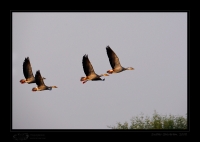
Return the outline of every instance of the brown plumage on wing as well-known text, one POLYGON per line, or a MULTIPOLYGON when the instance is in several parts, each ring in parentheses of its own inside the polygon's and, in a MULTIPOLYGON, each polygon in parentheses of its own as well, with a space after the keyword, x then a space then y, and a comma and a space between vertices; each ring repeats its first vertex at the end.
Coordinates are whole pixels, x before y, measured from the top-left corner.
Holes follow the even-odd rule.
POLYGON ((126 70, 134 70, 134 68, 130 67, 125 68, 121 66, 119 59, 113 50, 108 46, 107 45, 106 49, 109 61, 112 68, 113 69, 111 69, 106 72, 110 74, 115 73, 119 73, 126 70))
POLYGON ((107 74, 102 74, 100 75, 96 74, 90 61, 88 57, 89 56, 85 54, 82 59, 82 63, 84 72, 86 76, 87 77, 81 77, 80 81, 83 81, 83 84, 90 80, 91 81, 103 81, 106 79, 102 79, 99 77, 106 76, 110 76, 107 74))
POLYGON ((33 92, 38 91, 48 90, 52 90, 52 88, 59 88, 56 86, 46 86, 40 73, 40 70, 38 70, 37 72, 36 70, 35 78, 37 86, 37 87, 32 88, 32 90, 33 92))
MULTIPOLYGON (((23 63, 23 72, 25 79, 21 79, 20 82, 21 84, 28 83, 28 84, 35 83, 35 77, 33 76, 32 69, 29 57, 25 58, 25 59, 23 63)), ((42 78, 45 79, 47 78, 42 78)))

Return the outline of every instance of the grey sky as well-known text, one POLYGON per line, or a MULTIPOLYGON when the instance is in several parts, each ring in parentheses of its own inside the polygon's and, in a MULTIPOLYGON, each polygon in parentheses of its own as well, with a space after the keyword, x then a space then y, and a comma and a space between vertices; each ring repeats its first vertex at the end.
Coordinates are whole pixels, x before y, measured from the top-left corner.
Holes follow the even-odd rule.
POLYGON ((129 122, 132 117, 142 114, 151 116, 155 109, 159 114, 166 115, 172 114, 185 116, 187 112, 187 13, 163 13, 125 12, 121 13, 117 12, 106 13, 68 12, 59 13, 17 12, 13 12, 12 17, 13 81, 12 100, 12 123, 13 129, 108 129, 108 125, 114 126, 118 122, 129 122), (111 68, 106 52, 107 44, 111 47, 119 57, 122 66, 136 68, 132 71, 126 71, 105 77, 105 81, 90 81, 85 84, 80 83, 80 77, 85 76, 82 65, 82 56, 87 53, 97 75, 105 72, 111 68), (37 84, 20 84, 19 80, 24 78, 22 67, 25 57, 29 57, 34 75, 36 70, 40 70, 42 76, 46 78, 44 81, 46 85, 55 85, 59 87, 50 91, 31 92, 32 88, 37 84))

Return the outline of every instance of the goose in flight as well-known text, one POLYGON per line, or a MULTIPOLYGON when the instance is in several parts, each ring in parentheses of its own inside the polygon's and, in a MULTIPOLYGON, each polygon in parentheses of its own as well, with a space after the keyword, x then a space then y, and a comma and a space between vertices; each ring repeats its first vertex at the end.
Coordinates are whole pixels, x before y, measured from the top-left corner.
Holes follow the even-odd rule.
POLYGON ((33 92, 38 91, 48 90, 52 90, 52 88, 59 88, 56 86, 47 86, 45 85, 42 77, 40 73, 40 70, 38 70, 37 72, 36 70, 35 78, 37 86, 37 87, 32 88, 32 90, 33 92))
POLYGON ((113 50, 108 46, 107 45, 106 49, 110 64, 112 68, 112 69, 107 71, 107 73, 111 74, 114 73, 119 73, 126 70, 134 70, 134 68, 130 67, 125 68, 121 66, 119 59, 113 50))
POLYGON ((80 81, 84 82, 83 83, 83 84, 90 80, 91 81, 103 81, 106 79, 102 79, 99 77, 104 76, 110 76, 107 74, 102 74, 100 75, 96 74, 90 61, 88 57, 89 56, 85 54, 82 59, 83 70, 84 70, 86 77, 81 77, 80 81))
MULTIPOLYGON (((20 82, 21 84, 28 83, 28 84, 35 83, 35 77, 33 76, 32 69, 30 62, 30 60, 28 56, 27 59, 26 57, 23 63, 23 72, 25 79, 21 79, 20 82)), ((47 78, 42 78, 45 79, 47 78)))

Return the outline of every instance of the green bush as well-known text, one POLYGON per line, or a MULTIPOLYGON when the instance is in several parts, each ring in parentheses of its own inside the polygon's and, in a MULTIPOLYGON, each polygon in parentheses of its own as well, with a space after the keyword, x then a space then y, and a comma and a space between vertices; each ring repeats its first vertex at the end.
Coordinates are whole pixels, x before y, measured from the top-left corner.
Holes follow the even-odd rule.
POLYGON ((124 124, 122 124, 119 122, 118 121, 117 126, 108 126, 108 128, 117 129, 187 129, 187 118, 186 118, 182 116, 176 116, 172 115, 166 116, 167 115, 163 116, 159 115, 155 110, 152 118, 146 116, 144 120, 143 113, 139 118, 138 116, 131 118, 131 122, 130 127, 127 122, 124 122, 124 124))

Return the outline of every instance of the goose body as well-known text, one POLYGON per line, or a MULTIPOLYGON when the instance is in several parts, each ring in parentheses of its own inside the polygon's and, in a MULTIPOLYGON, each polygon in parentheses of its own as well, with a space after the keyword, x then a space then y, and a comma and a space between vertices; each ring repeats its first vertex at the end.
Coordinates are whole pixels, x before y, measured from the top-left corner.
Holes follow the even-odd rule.
POLYGON ((82 59, 82 63, 84 72, 86 76, 87 77, 81 77, 80 81, 83 81, 83 84, 90 80, 91 81, 103 81, 106 79, 102 79, 99 77, 106 76, 110 76, 107 74, 102 74, 100 75, 96 74, 90 61, 88 57, 89 56, 85 54, 82 59))
POLYGON ((52 90, 52 88, 57 88, 57 86, 46 86, 40 73, 40 70, 38 70, 37 72, 36 70, 35 78, 35 82, 36 80, 37 87, 32 88, 32 90, 33 92, 38 91, 48 90, 52 90))
POLYGON ((130 67, 125 68, 121 66, 120 62, 118 57, 112 49, 108 46, 106 48, 107 54, 110 64, 112 68, 112 69, 107 71, 107 73, 111 74, 114 73, 119 73, 126 70, 134 70, 134 68, 130 67))
MULTIPOLYGON (((33 76, 32 69, 29 57, 25 58, 25 59, 23 63, 23 72, 25 79, 21 79, 20 82, 22 84, 26 83, 30 84, 33 83, 37 83, 35 81, 35 77, 33 76)), ((45 79, 44 77, 43 79, 45 79)))

